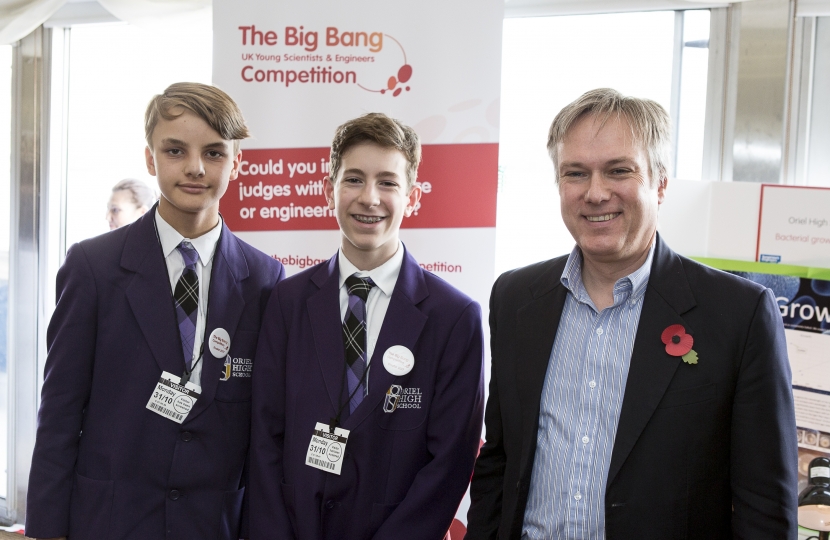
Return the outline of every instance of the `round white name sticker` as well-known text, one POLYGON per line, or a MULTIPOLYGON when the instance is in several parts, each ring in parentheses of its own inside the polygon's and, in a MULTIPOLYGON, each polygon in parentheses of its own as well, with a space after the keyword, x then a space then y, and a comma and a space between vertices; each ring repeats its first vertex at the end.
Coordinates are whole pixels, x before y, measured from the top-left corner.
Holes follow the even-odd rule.
POLYGON ((407 375, 412 369, 414 365, 414 355, 407 347, 399 345, 395 345, 386 350, 383 356, 383 364, 386 370, 391 374, 397 376, 407 375))
POLYGON ((217 358, 225 358, 229 352, 231 341, 228 332, 221 328, 217 328, 210 334, 208 342, 210 352, 217 358))

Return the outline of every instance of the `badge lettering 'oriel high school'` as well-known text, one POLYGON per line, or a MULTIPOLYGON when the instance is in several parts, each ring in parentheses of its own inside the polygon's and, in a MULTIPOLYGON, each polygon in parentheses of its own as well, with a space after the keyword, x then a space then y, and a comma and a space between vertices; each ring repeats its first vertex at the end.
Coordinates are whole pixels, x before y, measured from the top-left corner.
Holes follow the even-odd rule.
POLYGON ((391 385, 386 394, 383 409, 385 413, 391 413, 398 409, 408 408, 411 409, 421 409, 422 396, 421 389, 416 387, 404 388, 399 385, 391 385))

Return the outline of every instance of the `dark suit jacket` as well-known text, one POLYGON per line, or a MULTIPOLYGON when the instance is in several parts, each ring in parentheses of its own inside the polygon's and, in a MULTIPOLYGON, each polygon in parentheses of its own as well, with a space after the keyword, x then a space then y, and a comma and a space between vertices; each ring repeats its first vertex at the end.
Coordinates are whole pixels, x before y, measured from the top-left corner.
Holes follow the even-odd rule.
POLYGON ((345 357, 340 314, 338 256, 285 280, 276 287, 264 318, 255 368, 250 495, 251 499, 251 539, 351 540, 376 539, 440 540, 448 530, 469 481, 480 440, 483 406, 483 341, 480 308, 474 301, 423 269, 407 252, 370 363, 368 396, 341 425, 350 432, 340 477, 305 465, 305 457, 316 422, 328 423, 345 397, 344 382, 345 357), (383 367, 383 353, 393 345, 405 345, 415 356, 414 368, 404 376, 393 376, 383 367), (417 389, 421 397, 420 408, 399 408, 390 413, 383 412, 385 396, 391 385, 417 389))
MULTIPOLYGON (((136 539, 238 539, 244 490, 243 470, 249 445, 251 378, 233 377, 223 381, 225 359, 216 358, 205 348, 201 378, 202 396, 181 426, 145 408, 163 370, 181 376, 184 366, 169 277, 154 225, 155 214, 152 210, 134 224, 72 246, 57 278, 57 305, 47 332, 48 354, 27 500, 26 533, 32 537, 48 538, 68 535, 73 540, 136 539)), ((205 340, 216 327, 226 329, 231 338, 230 357, 254 359, 261 316, 274 283, 285 275, 281 264, 239 240, 224 225, 212 263, 205 340)))
MULTIPOLYGON (((658 237, 650 276, 638 327, 607 480, 606 499, 606 536, 609 540, 652 539, 795 539, 796 533, 797 449, 789 364, 780 313, 771 292, 751 282, 698 264, 675 253, 658 237), (681 323, 693 337, 699 363, 693 366, 667 354, 660 337, 665 327, 681 323)), ((492 372, 485 418, 487 438, 476 464, 471 490, 472 504, 469 514, 468 539, 520 539, 535 453, 541 393, 567 290, 560 282, 567 256, 504 273, 494 285, 491 300, 492 372)))

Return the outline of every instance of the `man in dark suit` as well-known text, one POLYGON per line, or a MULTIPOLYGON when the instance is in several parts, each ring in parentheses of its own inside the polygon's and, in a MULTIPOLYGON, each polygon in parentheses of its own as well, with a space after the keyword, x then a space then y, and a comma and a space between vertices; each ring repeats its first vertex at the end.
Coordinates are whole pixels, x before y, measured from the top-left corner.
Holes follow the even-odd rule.
POLYGON ((398 238, 401 221, 413 212, 421 193, 415 181, 421 151, 417 136, 411 129, 381 114, 369 114, 338 127, 331 151, 331 172, 324 191, 330 208, 335 212, 341 232, 341 249, 329 260, 285 280, 275 288, 264 317, 255 370, 251 466, 251 539, 322 540, 385 538, 422 540, 443 538, 467 487, 479 443, 483 408, 483 350, 480 308, 473 300, 420 267, 398 238))
POLYGON ((157 177, 162 195, 158 204, 135 223, 72 246, 57 279, 58 302, 47 333, 48 352, 27 501, 26 535, 38 538, 68 537, 74 540, 135 539, 239 539, 241 525, 250 424, 251 374, 262 313, 273 285, 285 275, 282 265, 237 239, 223 223, 218 211, 220 198, 237 174, 240 162, 239 140, 248 135, 240 110, 227 94, 211 86, 179 82, 151 100, 145 121, 147 142, 146 159, 149 172, 157 177))
POLYGON ((796 434, 785 338, 777 305, 770 291, 750 282, 700 265, 673 252, 656 233, 658 209, 666 191, 670 133, 668 116, 658 104, 603 89, 588 92, 561 111, 552 124, 548 144, 557 176, 563 218, 577 245, 570 255, 505 273, 495 283, 491 297, 492 373, 485 417, 486 441, 475 466, 467 539, 668 539, 707 540, 737 538, 796 539, 796 434))

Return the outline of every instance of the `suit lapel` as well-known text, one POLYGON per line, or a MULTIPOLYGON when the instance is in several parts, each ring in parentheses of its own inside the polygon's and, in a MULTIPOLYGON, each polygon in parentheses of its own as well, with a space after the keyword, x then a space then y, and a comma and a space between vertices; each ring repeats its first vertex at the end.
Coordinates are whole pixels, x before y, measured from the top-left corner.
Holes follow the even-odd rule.
POLYGON ((529 479, 531 458, 535 454, 541 396, 552 349, 568 290, 559 282, 567 257, 554 262, 553 267, 547 270, 534 282, 530 285, 532 300, 517 311, 517 332, 518 354, 516 358, 516 378, 522 412, 523 453, 521 459, 521 477, 529 479))
POLYGON ((335 413, 346 398, 343 391, 344 385, 345 353, 343 341, 339 294, 339 270, 337 254, 325 265, 320 267, 310 279, 320 290, 308 298, 307 307, 314 339, 314 345, 318 362, 325 382, 326 389, 335 413))
POLYGON ((205 325, 201 381, 202 395, 186 421, 191 421, 205 410, 212 402, 224 367, 225 357, 217 358, 209 351, 209 337, 216 328, 225 329, 231 337, 231 349, 233 345, 233 338, 245 305, 240 283, 248 277, 249 273, 245 257, 235 238, 224 224, 213 258, 208 294, 207 320, 205 325))
POLYGON ((125 292, 129 304, 157 364, 162 371, 167 371, 175 375, 181 375, 184 368, 181 340, 178 331, 171 288, 166 265, 162 251, 155 229, 155 209, 146 214, 131 226, 125 242, 121 260, 121 267, 136 273, 125 292))
POLYGON ((629 371, 607 481, 608 486, 613 481, 663 397, 681 361, 680 357, 673 357, 667 354, 661 339, 662 332, 670 325, 681 323, 690 333, 694 333, 681 316, 695 306, 695 300, 687 281, 680 258, 667 246, 658 235, 653 262, 637 332, 632 352, 629 371))
MULTIPOLYGON (((393 384, 401 384, 409 375, 395 376, 389 373, 383 365, 383 355, 388 348, 395 345, 401 345, 415 352, 417 343, 428 318, 416 306, 429 294, 423 275, 423 271, 409 253, 405 252, 401 270, 371 358, 369 374, 369 393, 363 401, 347 419, 344 424, 345 429, 354 429, 382 402, 388 389, 393 384)), ((418 361, 423 359, 415 358, 416 370, 418 361)))

